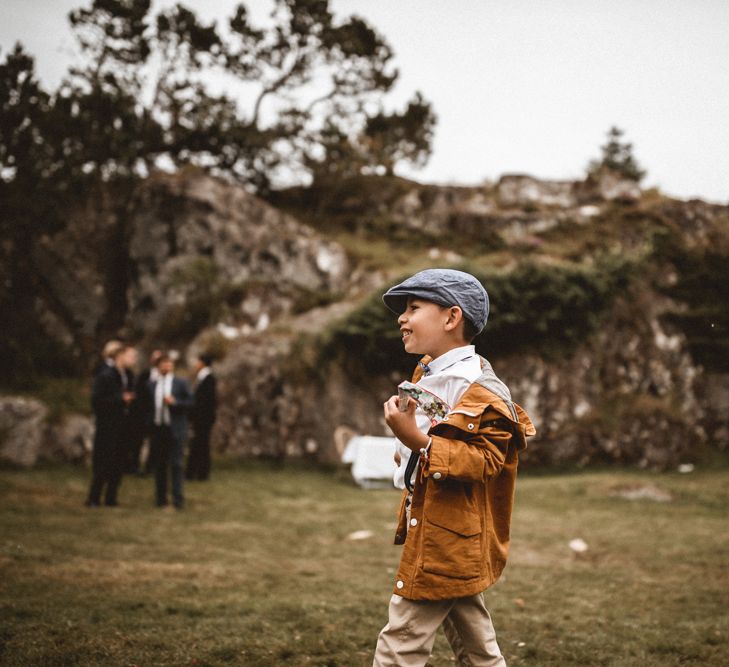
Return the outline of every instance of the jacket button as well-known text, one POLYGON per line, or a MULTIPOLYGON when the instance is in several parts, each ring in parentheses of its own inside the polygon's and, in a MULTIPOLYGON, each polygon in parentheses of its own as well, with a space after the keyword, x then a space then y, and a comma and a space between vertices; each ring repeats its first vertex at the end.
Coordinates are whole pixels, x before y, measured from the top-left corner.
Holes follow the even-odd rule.
POLYGON ((412 526, 416 526, 418 524, 418 520, 416 518, 412 518, 410 521, 410 525, 412 526))
POLYGON ((474 429, 474 425, 473 423, 469 423, 467 426, 467 427, 469 430, 473 430, 474 429))
POLYGON ((404 586, 404 582, 402 580, 398 580, 396 583, 396 587, 401 590, 404 586))
POLYGON ((432 474, 433 479, 437 480, 441 479, 442 475, 440 472, 436 472, 432 474))

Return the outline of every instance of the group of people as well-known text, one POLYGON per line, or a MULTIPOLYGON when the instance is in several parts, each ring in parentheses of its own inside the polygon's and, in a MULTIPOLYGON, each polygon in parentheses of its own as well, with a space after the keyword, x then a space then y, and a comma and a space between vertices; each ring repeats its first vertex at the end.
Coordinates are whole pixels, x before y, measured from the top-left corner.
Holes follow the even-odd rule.
POLYGON ((86 506, 118 506, 118 490, 124 474, 154 475, 157 507, 168 507, 168 478, 171 478, 172 501, 176 509, 183 509, 185 504, 183 479, 204 481, 209 478, 211 465, 210 436, 215 420, 217 404, 216 380, 211 368, 212 358, 201 354, 195 365, 195 377, 192 388, 186 379, 175 375, 175 360, 171 354, 156 349, 151 355, 149 367, 136 376, 138 353, 134 346, 115 340, 105 344, 102 362, 95 371, 91 397, 96 427, 93 446, 92 477, 86 506), (189 424, 192 428, 186 466, 184 461, 189 424), (149 445, 144 456, 144 444, 148 439, 149 445))

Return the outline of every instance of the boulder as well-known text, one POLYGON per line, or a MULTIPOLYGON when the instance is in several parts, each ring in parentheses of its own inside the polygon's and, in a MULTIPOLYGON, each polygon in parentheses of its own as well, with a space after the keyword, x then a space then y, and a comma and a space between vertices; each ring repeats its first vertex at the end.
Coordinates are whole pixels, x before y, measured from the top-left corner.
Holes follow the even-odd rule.
POLYGON ((82 463, 90 460, 93 444, 94 428, 93 419, 85 415, 71 414, 66 416, 58 423, 51 425, 48 430, 44 445, 40 454, 43 459, 78 463, 82 463))
POLYGON ((31 467, 37 462, 43 447, 46 430, 46 419, 48 411, 45 405, 36 399, 14 396, 1 396, 0 401, 0 459, 22 467, 31 467))

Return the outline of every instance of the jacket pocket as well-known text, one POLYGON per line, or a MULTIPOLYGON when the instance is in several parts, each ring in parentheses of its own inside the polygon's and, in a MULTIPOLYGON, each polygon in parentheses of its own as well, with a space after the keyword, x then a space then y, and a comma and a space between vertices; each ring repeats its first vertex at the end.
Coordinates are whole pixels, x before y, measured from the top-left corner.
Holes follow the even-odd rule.
POLYGON ((449 577, 463 579, 476 578, 480 576, 482 558, 481 545, 481 524, 479 514, 464 510, 454 511, 452 507, 445 511, 441 508, 428 508, 425 514, 423 541, 423 570, 432 573, 449 577))

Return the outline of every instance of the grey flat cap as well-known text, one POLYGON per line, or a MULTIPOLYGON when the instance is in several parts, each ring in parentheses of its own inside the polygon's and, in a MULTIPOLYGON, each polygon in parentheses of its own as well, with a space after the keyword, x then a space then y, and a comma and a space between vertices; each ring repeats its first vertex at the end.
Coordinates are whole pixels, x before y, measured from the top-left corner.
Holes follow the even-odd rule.
POLYGON ((382 297, 386 306, 398 315, 405 311, 408 297, 419 297, 446 307, 459 306, 465 318, 469 320, 480 333, 486 325, 489 312, 489 297, 481 283, 471 274, 451 269, 427 269, 416 274, 389 289, 382 297))

